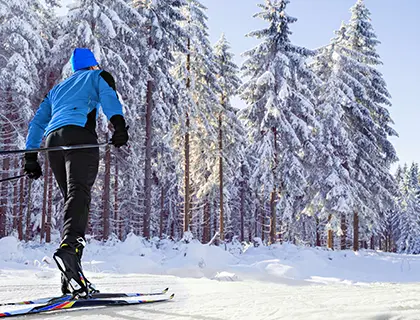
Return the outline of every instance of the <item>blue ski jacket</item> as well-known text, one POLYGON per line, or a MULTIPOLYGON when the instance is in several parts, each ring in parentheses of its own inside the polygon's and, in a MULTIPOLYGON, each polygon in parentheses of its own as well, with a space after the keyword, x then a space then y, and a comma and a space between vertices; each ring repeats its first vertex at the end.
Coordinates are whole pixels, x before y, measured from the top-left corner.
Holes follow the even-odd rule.
POLYGON ((116 93, 114 79, 108 72, 101 70, 93 70, 83 69, 75 72, 72 76, 55 86, 47 95, 39 107, 33 119, 30 124, 26 144, 26 149, 30 149, 39 148, 43 138, 53 131, 68 125, 74 125, 84 127, 87 125, 88 117, 94 111, 100 106, 108 119, 115 115, 123 115, 122 106, 116 93))

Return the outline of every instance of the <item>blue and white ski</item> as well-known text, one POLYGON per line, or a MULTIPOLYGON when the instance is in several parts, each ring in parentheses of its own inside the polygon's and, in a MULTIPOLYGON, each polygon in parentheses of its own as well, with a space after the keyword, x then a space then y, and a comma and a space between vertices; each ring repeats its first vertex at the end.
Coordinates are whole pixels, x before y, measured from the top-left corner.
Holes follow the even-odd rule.
POLYGON ((19 316, 44 313, 47 312, 68 310, 73 309, 96 307, 122 306, 143 304, 147 304, 163 302, 172 300, 174 298, 174 294, 167 297, 159 297, 156 299, 145 299, 141 300, 137 299, 103 299, 99 298, 81 299, 75 300, 63 301, 48 303, 33 307, 6 312, 0 313, 0 318, 19 316))
MULTIPOLYGON (((32 300, 4 303, 0 303, 0 306, 27 305, 38 304, 46 304, 62 302, 68 301, 72 300, 72 295, 68 294, 69 295, 58 296, 54 297, 40 298, 32 300)), ((91 295, 91 298, 101 299, 110 298, 122 298, 129 297, 152 296, 158 296, 166 294, 170 288, 167 288, 159 292, 139 293, 95 293, 91 295)))

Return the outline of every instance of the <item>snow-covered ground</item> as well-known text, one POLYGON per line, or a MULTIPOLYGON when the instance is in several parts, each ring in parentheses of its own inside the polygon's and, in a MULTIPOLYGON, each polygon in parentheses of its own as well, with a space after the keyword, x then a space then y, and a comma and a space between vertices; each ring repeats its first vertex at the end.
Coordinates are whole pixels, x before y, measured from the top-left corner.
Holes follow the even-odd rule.
MULTIPOLYGON (((369 251, 354 252, 350 251, 333 252, 321 249, 303 248, 287 244, 269 247, 249 247, 242 254, 236 245, 226 248, 202 245, 197 242, 185 244, 166 241, 149 243, 132 235, 123 243, 112 241, 104 245, 91 241, 84 254, 84 268, 88 277, 103 292, 124 292, 155 291, 168 287, 177 294, 174 300, 163 304, 71 311, 32 317, 40 319, 196 319, 203 320, 236 319, 420 319, 420 286, 416 282, 420 281, 420 257, 369 251)), ((0 302, 37 298, 59 294, 59 274, 54 265, 48 263, 56 245, 23 244, 10 237, 0 240, 0 302)), ((0 312, 10 310, 10 307, 0 307, 0 312)))

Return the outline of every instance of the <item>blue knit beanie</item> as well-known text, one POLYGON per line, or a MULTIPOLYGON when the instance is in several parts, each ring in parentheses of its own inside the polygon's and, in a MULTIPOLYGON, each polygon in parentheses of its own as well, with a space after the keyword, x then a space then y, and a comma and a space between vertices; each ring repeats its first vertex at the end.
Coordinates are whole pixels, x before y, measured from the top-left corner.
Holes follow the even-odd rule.
POLYGON ((98 63, 92 51, 86 48, 76 48, 73 53, 71 57, 71 63, 73 72, 83 69, 98 65, 98 63))

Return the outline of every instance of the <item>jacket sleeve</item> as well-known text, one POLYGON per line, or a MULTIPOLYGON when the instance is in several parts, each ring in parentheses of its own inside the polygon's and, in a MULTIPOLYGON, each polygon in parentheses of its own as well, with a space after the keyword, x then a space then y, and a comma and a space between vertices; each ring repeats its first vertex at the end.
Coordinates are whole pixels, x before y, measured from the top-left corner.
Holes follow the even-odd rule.
POLYGON ((51 119, 51 105, 49 97, 47 95, 42 102, 39 107, 33 119, 29 125, 28 135, 26 141, 26 149, 32 149, 39 148, 41 144, 45 130, 49 123, 51 119))
POLYGON ((116 90, 115 81, 111 74, 105 71, 102 71, 99 76, 99 99, 104 113, 109 120, 115 115, 123 115, 122 106, 118 98, 116 90))

